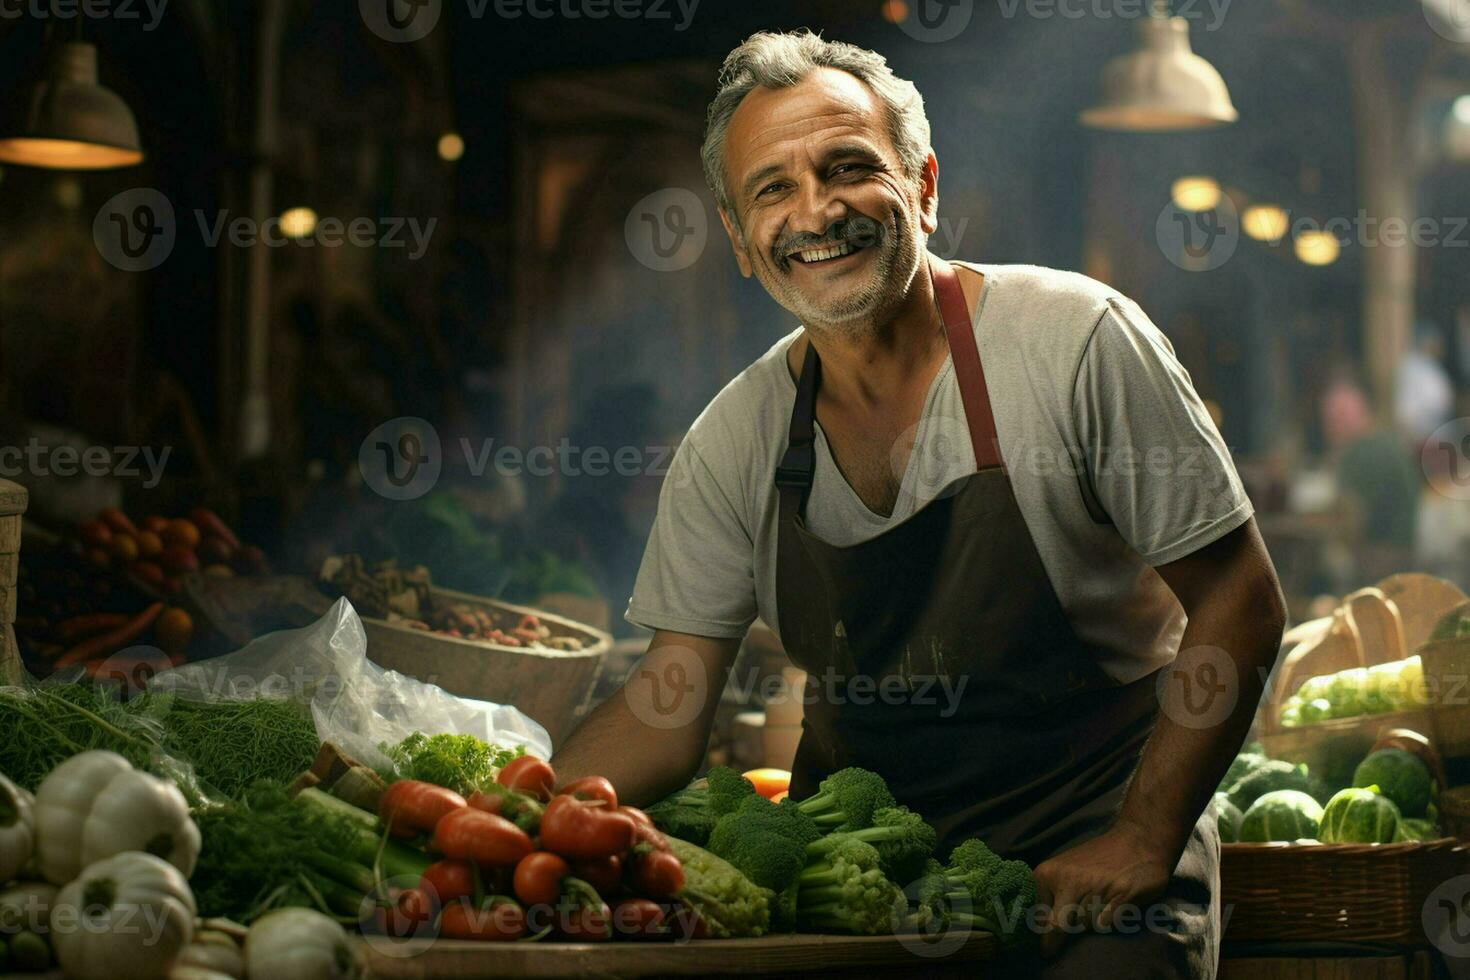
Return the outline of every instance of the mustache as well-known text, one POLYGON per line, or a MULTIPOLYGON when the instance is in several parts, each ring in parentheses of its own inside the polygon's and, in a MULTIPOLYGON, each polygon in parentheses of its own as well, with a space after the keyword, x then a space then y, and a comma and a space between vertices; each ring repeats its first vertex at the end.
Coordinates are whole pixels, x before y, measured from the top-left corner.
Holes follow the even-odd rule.
POLYGON ((823 234, 800 233, 784 236, 775 243, 772 250, 773 258, 777 264, 785 266, 792 255, 800 251, 819 247, 849 244, 856 248, 864 248, 881 242, 885 233, 884 225, 862 214, 848 218, 840 219, 827 228, 823 234))

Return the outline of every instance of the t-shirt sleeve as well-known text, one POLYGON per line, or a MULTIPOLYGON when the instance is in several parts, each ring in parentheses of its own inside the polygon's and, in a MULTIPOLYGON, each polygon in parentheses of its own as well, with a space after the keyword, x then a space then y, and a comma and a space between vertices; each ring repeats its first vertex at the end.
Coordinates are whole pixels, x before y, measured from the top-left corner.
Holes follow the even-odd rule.
POLYGON ((1254 513, 1224 441, 1167 338, 1132 301, 1119 297, 1110 299, 1093 332, 1079 368, 1073 395, 1074 420, 1091 490, 1122 537, 1149 565, 1160 566, 1187 556, 1245 523, 1254 513))
POLYGON ((754 555, 752 536, 742 515, 737 473, 717 473, 698 451, 692 438, 686 438, 676 453, 661 489, 657 515, 646 547, 625 619, 635 625, 710 637, 741 638, 758 615, 753 573, 754 555))

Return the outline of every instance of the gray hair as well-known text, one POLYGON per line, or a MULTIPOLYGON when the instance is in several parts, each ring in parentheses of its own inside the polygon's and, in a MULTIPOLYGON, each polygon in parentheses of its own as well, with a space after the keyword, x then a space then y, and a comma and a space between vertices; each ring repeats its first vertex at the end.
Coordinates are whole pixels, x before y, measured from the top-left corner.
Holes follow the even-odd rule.
POLYGON ((908 179, 918 181, 930 151, 930 128, 920 94, 912 82, 895 75, 881 54, 846 43, 826 40, 806 30, 782 33, 760 32, 751 36, 727 56, 719 73, 718 90, 708 109, 706 131, 701 153, 705 176, 718 204, 739 228, 739 221, 725 180, 724 147, 730 119, 745 96, 756 87, 781 88, 796 86, 815 68, 828 67, 845 71, 865 83, 883 102, 889 122, 890 136, 908 179))

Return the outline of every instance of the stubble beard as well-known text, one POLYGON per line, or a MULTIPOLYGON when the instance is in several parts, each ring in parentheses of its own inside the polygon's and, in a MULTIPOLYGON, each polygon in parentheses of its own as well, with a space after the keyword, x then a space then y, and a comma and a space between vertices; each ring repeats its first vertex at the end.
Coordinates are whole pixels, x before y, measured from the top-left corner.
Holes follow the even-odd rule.
MULTIPOLYGON (((890 215, 880 241, 874 247, 873 267, 866 281, 831 303, 816 304, 786 276, 778 274, 767 278, 758 275, 770 294, 784 308, 799 318, 804 327, 820 336, 828 336, 844 341, 860 340, 873 336, 901 304, 919 267, 923 248, 918 236, 910 234, 906 223, 890 215)), ((800 261, 792 256, 786 262, 793 263, 800 261)))

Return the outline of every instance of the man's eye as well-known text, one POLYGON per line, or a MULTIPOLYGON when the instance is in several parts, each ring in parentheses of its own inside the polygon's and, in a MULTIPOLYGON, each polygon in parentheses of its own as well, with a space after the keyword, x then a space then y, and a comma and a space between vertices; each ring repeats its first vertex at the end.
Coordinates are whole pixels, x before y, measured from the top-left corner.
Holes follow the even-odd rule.
POLYGON ((767 185, 758 192, 760 196, 772 191, 779 190, 782 185, 779 183, 773 183, 767 185))
POLYGON ((861 171, 867 169, 864 165, 856 163, 850 163, 837 166, 833 171, 834 176, 844 175, 861 171))

